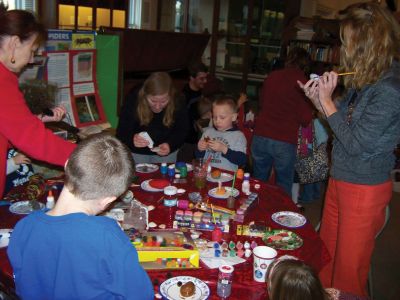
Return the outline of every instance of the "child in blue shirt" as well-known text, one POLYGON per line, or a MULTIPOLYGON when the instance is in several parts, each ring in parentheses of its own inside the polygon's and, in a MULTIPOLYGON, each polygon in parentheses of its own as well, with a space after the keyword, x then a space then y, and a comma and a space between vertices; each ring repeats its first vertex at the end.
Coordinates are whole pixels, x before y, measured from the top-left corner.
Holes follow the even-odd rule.
POLYGON ((235 99, 226 95, 224 95, 214 100, 212 107, 212 113, 213 127, 210 127, 204 130, 203 134, 198 144, 198 151, 196 151, 196 157, 205 159, 206 160, 211 156, 211 166, 232 171, 236 171, 239 166, 245 165, 246 161, 246 139, 244 135, 234 124, 237 118, 237 108, 235 99))
POLYGON ((13 232, 8 249, 8 255, 13 268, 17 294, 23 299, 138 299, 149 300, 154 298, 153 287, 148 276, 139 263, 137 252, 115 220, 101 216, 96 216, 126 190, 131 183, 134 172, 131 153, 122 143, 113 137, 100 133, 81 142, 72 154, 65 166, 65 185, 54 208, 47 212, 37 211, 19 221, 13 232))

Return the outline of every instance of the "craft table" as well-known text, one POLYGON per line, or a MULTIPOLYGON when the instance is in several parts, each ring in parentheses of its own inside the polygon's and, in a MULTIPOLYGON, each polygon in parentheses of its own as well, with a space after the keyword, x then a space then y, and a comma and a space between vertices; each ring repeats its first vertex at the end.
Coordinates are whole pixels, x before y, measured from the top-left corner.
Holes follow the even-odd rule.
MULTIPOLYGON (((270 219, 273 213, 281 211, 291 211, 298 212, 297 208, 289 197, 279 187, 251 179, 251 191, 255 192, 254 184, 259 183, 261 188, 256 191, 259 195, 258 204, 247 213, 243 224, 247 224, 252 221, 262 222, 273 229, 288 229, 294 232, 303 239, 303 245, 298 249, 284 251, 278 249, 278 256, 289 254, 297 257, 312 266, 317 272, 329 262, 330 258, 325 246, 309 222, 299 228, 290 229, 281 226, 270 219)), ((252 257, 250 257, 246 262, 235 266, 231 299, 251 300, 262 299, 267 299, 266 284, 254 282, 253 275, 252 257)), ((171 277, 185 275, 196 277, 207 283, 211 291, 210 299, 220 299, 216 292, 218 270, 208 268, 201 263, 199 269, 159 270, 149 270, 148 273, 155 285, 160 284, 165 280, 171 277)), ((131 188, 136 198, 146 205, 154 205, 155 209, 149 212, 149 220, 159 224, 166 224, 166 209, 159 200, 163 196, 163 192, 149 192, 142 190, 139 185, 131 188)), ((216 183, 208 182, 206 188, 199 190, 195 188, 191 172, 188 172, 187 183, 173 184, 179 188, 184 188, 187 192, 178 199, 188 199, 188 192, 195 191, 200 191, 203 197, 203 201, 209 201, 215 205, 224 206, 227 200, 215 199, 207 196, 208 189, 215 187, 216 183)), ((7 257, 6 248, 1 248, 0 253, 0 280, 6 287, 13 288, 12 270, 7 257)), ((17 221, 24 216, 9 213, 8 206, 0 206, 0 228, 13 228, 17 221)), ((261 238, 254 238, 236 235, 236 223, 232 221, 230 233, 224 233, 223 238, 227 241, 242 242, 255 240, 259 246, 264 244, 261 238)), ((160 170, 145 174, 139 173, 139 183, 148 179, 161 178, 160 170)), ((203 232, 202 238, 211 238, 211 232, 203 232)), ((237 179, 235 186, 240 191, 241 181, 237 179)), ((236 205, 239 206, 239 199, 246 196, 241 193, 237 198, 236 205)), ((223 186, 230 186, 232 182, 226 182, 223 186)))

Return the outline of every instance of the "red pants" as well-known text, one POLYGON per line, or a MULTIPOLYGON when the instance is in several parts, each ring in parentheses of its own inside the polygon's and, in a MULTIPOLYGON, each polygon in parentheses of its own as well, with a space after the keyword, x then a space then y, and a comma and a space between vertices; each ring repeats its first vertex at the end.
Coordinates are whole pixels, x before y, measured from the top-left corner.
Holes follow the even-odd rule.
POLYGON ((374 247, 376 234, 380 231, 384 223, 385 215, 385 208, 388 204, 391 198, 392 192, 392 182, 390 181, 377 185, 364 185, 354 184, 336 180, 331 178, 329 182, 324 208, 320 233, 321 238, 325 243, 333 260, 321 270, 320 277, 322 284, 326 287, 333 287, 356 295, 367 296, 367 283, 370 261, 374 247))

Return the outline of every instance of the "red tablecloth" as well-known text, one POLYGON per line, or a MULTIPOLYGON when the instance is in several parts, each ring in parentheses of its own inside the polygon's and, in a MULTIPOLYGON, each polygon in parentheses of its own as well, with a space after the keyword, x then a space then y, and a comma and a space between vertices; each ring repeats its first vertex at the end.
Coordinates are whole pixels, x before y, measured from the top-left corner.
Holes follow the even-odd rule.
MULTIPOLYGON (((288 210, 297 212, 298 210, 289 197, 285 195, 281 189, 275 186, 251 180, 251 188, 254 192, 254 184, 259 183, 262 187, 258 190, 259 198, 259 203, 249 211, 245 218, 244 224, 254 221, 262 222, 274 229, 284 228, 272 221, 271 216, 275 212, 288 210)), ((329 255, 323 243, 308 221, 303 227, 291 230, 298 234, 303 240, 303 246, 298 249, 289 251, 278 250, 278 256, 285 254, 293 255, 305 261, 318 271, 330 260, 329 255)), ((252 258, 243 263, 235 266, 231 299, 267 299, 265 284, 254 282, 253 276, 252 258)), ((169 277, 187 275, 196 277, 206 282, 211 290, 210 299, 219 299, 216 292, 218 269, 209 269, 201 263, 201 268, 193 270, 177 270, 147 271, 153 282, 161 283, 169 277)), ((167 215, 160 199, 162 192, 152 193, 144 191, 138 186, 132 189, 136 198, 148 205, 153 205, 157 208, 149 213, 149 220, 159 224, 165 224, 167 215)), ((0 252, 0 279, 6 286, 13 287, 12 270, 9 264, 5 247, 0 252)), ((11 214, 8 210, 8 206, 1 206, 0 211, 0 228, 12 228, 22 216, 11 214)), ((231 226, 231 232, 224 234, 223 238, 229 242, 230 240, 243 242, 255 240, 259 245, 264 243, 260 238, 252 238, 245 236, 235 236, 236 225, 234 222, 231 226)), ((186 184, 173 184, 184 189, 188 192, 195 190, 190 171, 186 184)), ((149 174, 140 174, 140 181, 151 178, 159 178, 161 173, 157 172, 149 174)), ((210 202, 224 207, 226 200, 209 198, 210 202)), ((201 191, 204 200, 207 195, 207 188, 201 191)), ((237 181, 235 187, 240 190, 241 181, 237 181)), ((187 192, 178 199, 188 199, 187 192)), ((202 237, 210 237, 210 232, 205 232, 202 237)), ((217 185, 214 183, 208 183, 208 188, 217 185)), ((237 199, 243 197, 242 192, 237 199)), ((239 201, 235 201, 238 206, 239 201)), ((228 186, 230 183, 223 184, 228 186)))

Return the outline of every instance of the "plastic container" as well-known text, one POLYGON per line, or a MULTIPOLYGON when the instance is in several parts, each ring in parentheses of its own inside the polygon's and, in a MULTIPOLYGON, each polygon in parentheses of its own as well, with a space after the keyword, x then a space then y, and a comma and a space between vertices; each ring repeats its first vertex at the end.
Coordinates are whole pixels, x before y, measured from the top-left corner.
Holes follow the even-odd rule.
POLYGON ((233 266, 225 265, 221 265, 219 268, 218 280, 217 287, 217 293, 219 297, 225 298, 229 297, 231 294, 232 283, 234 267, 233 266))
POLYGON ((166 163, 162 163, 160 169, 160 171, 162 175, 166 175, 168 172, 168 168, 166 163))
POLYGON ((181 178, 183 178, 187 177, 187 166, 185 162, 177 162, 176 164, 176 168, 179 170, 181 178))
POLYGON ((168 165, 168 169, 167 173, 168 171, 168 176, 174 178, 175 174, 175 167, 174 165, 170 165, 169 167, 168 165))
POLYGON ((168 186, 164 188, 164 206, 168 208, 166 227, 169 228, 173 228, 173 225, 175 216, 175 212, 177 204, 177 188, 174 186, 168 186))
POLYGON ((242 183, 242 187, 241 189, 244 194, 249 195, 250 195, 250 183, 248 179, 244 179, 242 183))

